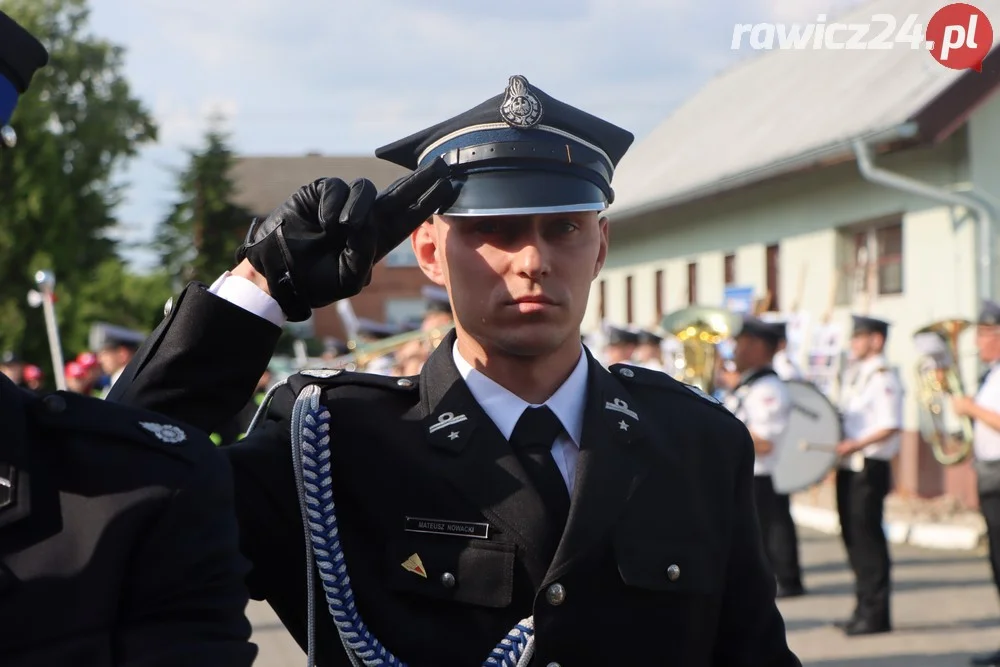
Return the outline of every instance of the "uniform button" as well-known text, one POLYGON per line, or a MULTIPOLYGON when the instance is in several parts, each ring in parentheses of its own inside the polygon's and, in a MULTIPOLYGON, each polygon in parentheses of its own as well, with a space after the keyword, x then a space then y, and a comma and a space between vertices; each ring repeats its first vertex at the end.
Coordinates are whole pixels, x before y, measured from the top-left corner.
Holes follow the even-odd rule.
POLYGON ((450 572, 446 572, 441 575, 440 580, 442 585, 446 588, 453 588, 456 583, 456 579, 454 575, 450 572))
POLYGON ((173 304, 173 298, 171 297, 167 299, 164 305, 163 313, 165 318, 169 315, 172 310, 173 304))
POLYGON ((413 384, 411 380, 403 378, 397 381, 397 385, 405 388, 412 387, 413 384))
POLYGON ((546 592, 546 598, 550 605, 556 606, 560 605, 565 601, 566 595, 566 590, 564 586, 558 582, 549 586, 546 592))
POLYGON ((56 414, 64 411, 67 407, 64 398, 56 394, 52 394, 45 397, 42 401, 44 407, 48 412, 56 414))
POLYGON ((624 377, 630 378, 634 377, 634 373, 631 369, 627 368, 623 368, 618 372, 624 377))
POLYGON ((675 564, 671 564, 666 570, 667 576, 670 581, 675 581, 679 578, 680 574, 680 570, 679 566, 675 564))
POLYGON ((548 663, 547 667, 561 667, 561 665, 559 663, 555 662, 551 662, 549 663, 548 663))

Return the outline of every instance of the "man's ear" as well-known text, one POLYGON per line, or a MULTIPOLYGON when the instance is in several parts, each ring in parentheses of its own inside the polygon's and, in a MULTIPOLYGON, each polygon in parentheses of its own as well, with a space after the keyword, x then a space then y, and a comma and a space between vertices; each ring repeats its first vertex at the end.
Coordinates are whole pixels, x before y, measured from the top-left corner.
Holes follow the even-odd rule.
POLYGON ((602 216, 598 222, 600 238, 600 245, 593 275, 593 279, 596 279, 605 264, 609 245, 609 225, 608 218, 602 216))
POLYGON ((445 282, 443 267, 443 253, 439 251, 439 230, 432 219, 423 223, 412 232, 410 237, 413 250, 419 266, 427 278, 436 284, 444 286, 445 282))

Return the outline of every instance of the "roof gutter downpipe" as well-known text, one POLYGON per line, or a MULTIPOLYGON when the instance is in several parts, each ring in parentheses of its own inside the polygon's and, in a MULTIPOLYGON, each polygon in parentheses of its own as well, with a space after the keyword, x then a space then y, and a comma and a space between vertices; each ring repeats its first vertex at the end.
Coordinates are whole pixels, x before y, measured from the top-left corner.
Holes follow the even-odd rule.
POLYGON ((993 235, 992 231, 994 215, 989 206, 977 197, 966 193, 954 193, 912 178, 882 169, 874 164, 870 145, 862 140, 854 140, 853 147, 859 170, 863 177, 870 182, 946 204, 965 207, 973 212, 977 218, 979 235, 979 255, 978 290, 980 299, 993 299, 992 245, 993 235))

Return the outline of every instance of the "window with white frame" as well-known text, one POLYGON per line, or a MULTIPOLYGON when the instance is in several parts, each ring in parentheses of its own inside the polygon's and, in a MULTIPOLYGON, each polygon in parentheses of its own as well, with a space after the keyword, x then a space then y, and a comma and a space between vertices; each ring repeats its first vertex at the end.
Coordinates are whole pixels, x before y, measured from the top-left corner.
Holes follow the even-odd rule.
POLYGON ((857 298, 902 294, 904 290, 902 215, 897 215, 860 225, 842 229, 839 236, 838 263, 840 270, 840 284, 837 301, 838 305, 849 305, 857 298))

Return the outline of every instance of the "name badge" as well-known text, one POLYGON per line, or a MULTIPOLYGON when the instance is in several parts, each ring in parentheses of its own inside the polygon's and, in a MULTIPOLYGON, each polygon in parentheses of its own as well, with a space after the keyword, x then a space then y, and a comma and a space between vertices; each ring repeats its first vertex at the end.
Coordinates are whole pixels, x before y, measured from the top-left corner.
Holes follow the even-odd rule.
POLYGON ((405 524, 405 532, 412 532, 481 539, 488 539, 490 525, 486 523, 467 522, 438 519, 406 517, 405 524))

